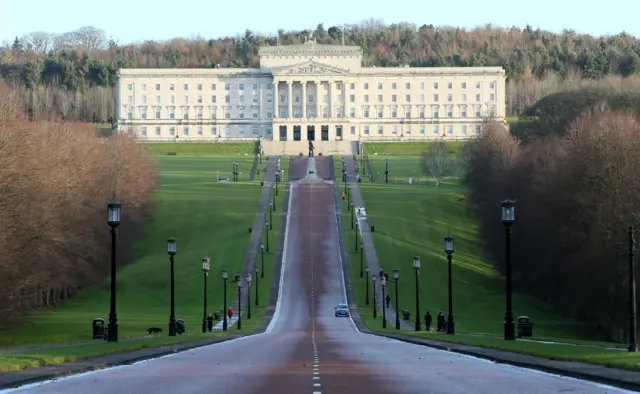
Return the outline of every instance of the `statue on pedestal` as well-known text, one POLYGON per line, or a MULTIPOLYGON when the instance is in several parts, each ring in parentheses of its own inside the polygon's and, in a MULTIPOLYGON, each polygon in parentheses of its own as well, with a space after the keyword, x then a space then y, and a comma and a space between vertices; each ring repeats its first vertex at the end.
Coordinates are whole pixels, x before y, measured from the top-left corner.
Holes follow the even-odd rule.
POLYGON ((312 141, 309 141, 309 157, 313 157, 314 155, 314 146, 312 141))

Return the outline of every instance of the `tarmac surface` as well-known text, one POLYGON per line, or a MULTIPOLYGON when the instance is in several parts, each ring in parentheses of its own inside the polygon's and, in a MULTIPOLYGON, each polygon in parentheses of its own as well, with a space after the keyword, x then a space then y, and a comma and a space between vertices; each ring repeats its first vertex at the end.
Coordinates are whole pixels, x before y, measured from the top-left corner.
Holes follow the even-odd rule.
MULTIPOLYGON (((334 205, 334 185, 322 180, 329 177, 329 157, 315 157, 318 180, 293 182, 291 187, 287 230, 278 307, 266 332, 130 365, 97 371, 7 391, 18 393, 110 393, 140 393, 327 394, 384 394, 539 393, 625 393, 629 391, 506 365, 359 332, 351 319, 334 317, 333 306, 347 301, 342 271, 334 205)), ((292 174, 304 173, 308 161, 297 158, 292 162, 292 174)))

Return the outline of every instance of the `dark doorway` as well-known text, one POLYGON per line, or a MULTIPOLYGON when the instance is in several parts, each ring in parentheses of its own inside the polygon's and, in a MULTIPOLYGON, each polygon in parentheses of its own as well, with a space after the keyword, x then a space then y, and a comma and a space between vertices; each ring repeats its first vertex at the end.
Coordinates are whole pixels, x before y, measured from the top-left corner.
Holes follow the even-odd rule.
POLYGON ((300 141, 301 139, 301 127, 299 126, 294 126, 293 129, 293 137, 294 141, 300 141))
POLYGON ((313 126, 307 126, 307 137, 308 141, 314 141, 315 139, 315 127, 313 126))
POLYGON ((329 139, 329 126, 321 126, 321 140, 324 141, 328 141, 329 139))
POLYGON ((341 126, 336 126, 336 140, 342 140, 342 133, 343 127, 341 126))
POLYGON ((280 141, 286 141, 287 139, 287 126, 280 126, 279 129, 280 137, 280 141))

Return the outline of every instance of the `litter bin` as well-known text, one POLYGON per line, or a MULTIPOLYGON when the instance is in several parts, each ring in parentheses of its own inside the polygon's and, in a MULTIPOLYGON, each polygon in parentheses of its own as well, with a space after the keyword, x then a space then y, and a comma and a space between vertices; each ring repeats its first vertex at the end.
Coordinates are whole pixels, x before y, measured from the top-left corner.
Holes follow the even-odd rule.
POLYGON ((410 312, 407 310, 402 309, 404 310, 401 311, 403 315, 403 320, 408 321, 406 320, 410 320, 410 312))
POLYGON ((177 334, 181 335, 182 334, 185 332, 185 327, 184 320, 181 319, 176 321, 176 330, 177 334))
POLYGON ((526 316, 521 316, 517 318, 518 324, 518 328, 517 326, 518 334, 518 338, 523 337, 530 337, 532 336, 532 332, 534 321, 528 317, 526 316))
POLYGON ((371 233, 375 232, 375 226, 373 225, 371 225, 370 228, 371 233))
POLYGON ((264 181, 261 181, 260 184, 261 187, 265 186, 264 185, 264 181))
POLYGON ((248 227, 248 233, 251 234, 252 232, 252 227, 248 227))
POLYGON ((103 339, 105 335, 105 328, 104 323, 105 323, 104 319, 100 318, 97 318, 93 319, 92 324, 93 334, 92 339, 103 339))

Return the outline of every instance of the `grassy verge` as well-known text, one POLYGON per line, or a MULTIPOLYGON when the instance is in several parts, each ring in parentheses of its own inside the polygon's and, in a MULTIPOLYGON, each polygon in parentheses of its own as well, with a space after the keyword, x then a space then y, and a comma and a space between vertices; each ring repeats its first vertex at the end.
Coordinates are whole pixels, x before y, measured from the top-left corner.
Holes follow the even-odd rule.
MULTIPOLYGON (((158 162, 163 174, 155 199, 156 214, 149 228, 146 240, 136 246, 132 263, 120 269, 118 273, 118 313, 120 338, 137 338, 146 335, 146 329, 153 326, 160 327, 167 331, 169 311, 169 264, 166 252, 166 238, 173 235, 179 239, 175 266, 176 304, 177 319, 184 319, 188 334, 200 331, 202 321, 203 279, 201 268, 201 258, 208 255, 211 259, 211 271, 208 282, 208 305, 210 311, 222 309, 223 290, 219 272, 226 267, 231 274, 241 271, 249 239, 246 227, 253 226, 261 188, 255 183, 218 183, 215 179, 215 168, 228 167, 227 173, 231 173, 230 158, 205 158, 161 157, 158 162)), ((91 320, 96 317, 107 318, 109 307, 109 279, 85 289, 74 299, 55 309, 39 311, 28 317, 27 322, 17 329, 4 331, 0 337, 0 345, 4 348, 17 348, 91 341, 91 320)), ((252 305, 252 323, 255 327, 263 314, 268 297, 273 268, 273 252, 265 255, 265 278, 261 280, 260 292, 261 306, 252 305)), ((128 346, 134 346, 136 339, 115 344, 105 344, 99 341, 87 346, 100 352, 120 349, 129 350, 128 346)), ((84 345, 49 350, 54 355, 47 362, 59 362, 59 353, 74 357, 84 352, 84 345)), ((275 246, 279 229, 278 210, 274 216, 274 228, 270 237, 275 246)), ((20 353, 0 354, 0 363, 11 363, 20 353)), ((147 344, 164 344, 166 340, 176 340, 164 337, 152 340, 138 339, 147 344)), ((235 286, 228 286, 227 295, 229 301, 234 300, 235 286)), ((249 331, 253 326, 247 323, 242 331, 249 331)))
POLYGON ((154 337, 142 338, 114 343, 99 341, 90 344, 39 350, 35 351, 4 354, 0 354, 0 372, 8 372, 70 362, 112 354, 130 352, 147 348, 152 348, 200 340, 218 336, 223 336, 223 334, 217 332, 208 334, 194 333, 187 333, 183 335, 174 337, 154 337))
MULTIPOLYGON (((411 156, 419 156, 433 144, 433 141, 423 141, 419 142, 363 142, 364 151, 368 154, 370 158, 377 155, 385 155, 402 156, 406 155, 411 156)), ((465 141, 445 141, 447 155, 448 154, 459 154, 464 147, 465 141)))
POLYGON ((576 361, 589 363, 611 367, 640 371, 640 353, 631 353, 624 351, 590 347, 541 343, 524 341, 505 341, 499 338, 460 336, 462 335, 451 336, 439 333, 402 333, 409 336, 432 340, 447 342, 513 352, 555 360, 576 361))
POLYGON ((174 154, 178 156, 246 156, 253 158, 256 152, 256 142, 222 142, 218 143, 210 142, 193 142, 189 143, 181 142, 177 143, 171 142, 164 143, 142 143, 142 145, 147 152, 152 155, 157 155, 164 156, 168 154, 174 154))

